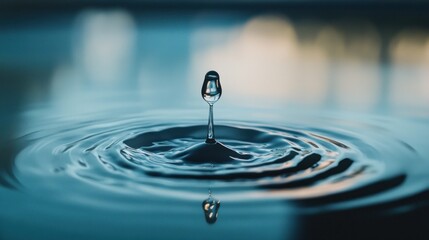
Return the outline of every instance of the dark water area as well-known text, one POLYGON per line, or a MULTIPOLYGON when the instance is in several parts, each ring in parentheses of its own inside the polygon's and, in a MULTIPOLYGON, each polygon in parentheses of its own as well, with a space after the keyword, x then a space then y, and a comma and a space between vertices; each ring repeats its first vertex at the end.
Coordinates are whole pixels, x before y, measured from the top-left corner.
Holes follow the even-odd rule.
POLYGON ((428 81, 429 39, 428 18, 418 4, 395 3, 379 13, 364 4, 356 9, 343 4, 338 8, 318 1, 319 12, 297 3, 274 8, 235 4, 230 10, 227 4, 186 4, 177 9, 159 4, 133 4, 119 8, 113 1, 104 7, 79 3, 66 5, 41 3, 32 10, 24 1, 19 4, 7 2, 0 18, 0 239, 10 240, 21 239, 287 239, 428 239, 429 193, 429 103, 428 81), (201 98, 204 73, 216 69, 222 77, 222 98, 206 96, 205 100, 216 102, 214 110, 214 130, 216 141, 207 143, 207 103, 201 98))

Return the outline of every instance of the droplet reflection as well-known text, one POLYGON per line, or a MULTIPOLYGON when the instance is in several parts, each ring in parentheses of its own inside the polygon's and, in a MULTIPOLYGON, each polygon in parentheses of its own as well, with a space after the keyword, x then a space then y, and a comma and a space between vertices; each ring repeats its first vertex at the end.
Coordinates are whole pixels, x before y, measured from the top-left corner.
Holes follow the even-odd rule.
POLYGON ((220 208, 220 201, 212 196, 210 192, 209 195, 209 197, 205 200, 202 202, 202 206, 204 213, 206 221, 209 224, 213 224, 217 221, 219 208, 220 208))

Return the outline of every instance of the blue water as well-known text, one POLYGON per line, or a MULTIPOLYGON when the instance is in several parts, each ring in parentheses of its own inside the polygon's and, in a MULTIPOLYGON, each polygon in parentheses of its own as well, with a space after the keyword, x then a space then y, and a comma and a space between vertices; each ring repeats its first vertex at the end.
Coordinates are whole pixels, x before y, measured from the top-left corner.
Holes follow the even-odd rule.
MULTIPOLYGON (((122 109, 70 117, 52 117, 57 110, 38 107, 24 114, 24 119, 31 120, 14 140, 19 149, 9 167, 10 173, 3 177, 10 184, 8 188, 1 188, 2 220, 1 234, 4 239, 35 239, 82 238, 105 239, 130 238, 158 239, 167 238, 196 239, 215 239, 232 236, 236 239, 262 238, 279 239, 302 235, 299 222, 304 217, 383 205, 423 193, 428 188, 428 150, 423 141, 428 129, 427 121, 415 119, 396 119, 371 115, 316 113, 278 112, 274 110, 261 110, 260 117, 244 118, 245 109, 220 109, 217 115, 226 116, 215 121, 216 137, 218 141, 241 155, 228 159, 222 158, 216 149, 206 156, 186 159, 182 153, 192 154, 194 147, 204 143, 206 135, 206 108, 199 109, 149 110, 142 114, 128 113, 122 109), (209 190, 215 198, 220 200, 219 217, 214 225, 207 224, 201 204, 209 195, 209 190)), ((389 214, 420 206, 426 202, 422 199, 401 206, 375 208, 375 212, 389 214)))

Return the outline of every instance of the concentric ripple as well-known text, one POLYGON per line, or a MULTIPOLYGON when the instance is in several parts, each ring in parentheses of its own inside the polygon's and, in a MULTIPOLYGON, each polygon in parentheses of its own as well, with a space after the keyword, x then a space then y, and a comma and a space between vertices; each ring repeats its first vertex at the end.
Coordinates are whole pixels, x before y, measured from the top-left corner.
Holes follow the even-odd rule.
POLYGON ((51 129, 37 131, 22 137, 25 147, 16 157, 14 174, 20 183, 28 189, 44 190, 54 194, 63 191, 60 186, 64 183, 80 188, 100 188, 104 191, 132 193, 145 192, 189 198, 201 199, 206 193, 204 189, 211 188, 220 199, 264 198, 282 198, 310 204, 348 203, 353 206, 397 198, 420 190, 424 187, 413 180, 419 170, 409 162, 419 161, 419 155, 407 144, 390 136, 384 131, 374 131, 374 126, 353 124, 341 126, 326 125, 319 127, 293 123, 281 124, 229 121, 221 121, 216 127, 217 144, 204 144, 206 126, 198 124, 199 120, 172 121, 168 119, 151 119, 150 124, 144 124, 144 118, 134 117, 127 120, 107 121, 89 121, 65 127, 55 126, 51 129))
MULTIPOLYGON (((205 126, 194 126, 174 128, 169 128, 154 132, 146 132, 130 138, 124 141, 125 146, 121 153, 127 160, 142 167, 147 175, 186 179, 212 179, 223 181, 249 182, 253 185, 268 185, 288 182, 292 186, 304 178, 306 179, 304 186, 309 186, 316 182, 334 175, 340 175, 348 170, 355 161, 349 158, 355 156, 359 152, 351 150, 349 146, 328 137, 309 132, 297 130, 269 128, 262 126, 235 126, 218 126, 217 130, 221 142, 214 145, 204 143, 201 137, 205 132, 205 126), (325 173, 323 177, 314 178, 321 173, 325 173), (339 165, 341 169, 335 170, 339 165)), ((355 164, 354 175, 362 174, 365 169, 371 167, 370 163, 360 161, 355 164)))

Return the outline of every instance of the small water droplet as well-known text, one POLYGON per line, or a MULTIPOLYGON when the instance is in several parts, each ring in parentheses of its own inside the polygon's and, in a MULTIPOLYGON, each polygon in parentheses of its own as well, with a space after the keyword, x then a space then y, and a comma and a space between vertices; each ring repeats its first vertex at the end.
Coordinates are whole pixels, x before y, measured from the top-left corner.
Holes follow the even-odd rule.
POLYGON ((202 88, 201 93, 204 100, 211 105, 218 101, 221 96, 222 92, 219 75, 216 71, 209 71, 205 76, 205 77, 202 88))

